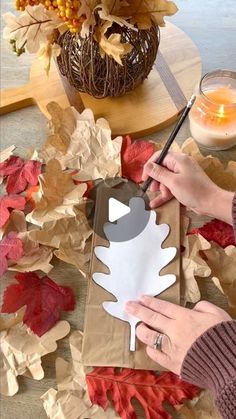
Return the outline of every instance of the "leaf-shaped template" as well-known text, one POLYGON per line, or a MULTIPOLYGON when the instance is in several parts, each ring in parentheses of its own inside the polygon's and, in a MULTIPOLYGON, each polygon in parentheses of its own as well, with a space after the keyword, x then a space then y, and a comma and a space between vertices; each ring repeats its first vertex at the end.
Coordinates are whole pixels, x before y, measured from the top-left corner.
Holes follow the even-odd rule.
POLYGON ((167 224, 157 225, 155 211, 150 212, 145 210, 145 201, 141 198, 132 198, 129 202, 131 212, 117 221, 117 224, 110 223, 106 223, 104 227, 105 234, 110 243, 109 248, 99 246, 95 248, 95 253, 98 259, 102 261, 110 270, 110 274, 98 273, 93 273, 93 280, 117 298, 117 302, 106 301, 103 304, 104 309, 111 315, 129 323, 131 328, 130 345, 130 350, 135 351, 135 329, 139 319, 126 313, 124 309, 125 303, 129 300, 137 300, 144 294, 152 296, 156 296, 172 285, 176 279, 175 275, 170 274, 160 275, 161 270, 176 256, 176 248, 172 247, 166 248, 162 248, 162 244, 169 234, 170 229, 167 224), (134 237, 134 228, 143 224, 143 219, 147 219, 146 227, 134 237), (127 231, 129 231, 132 238, 127 240, 127 231), (122 233, 126 236, 125 241, 122 241, 122 233))

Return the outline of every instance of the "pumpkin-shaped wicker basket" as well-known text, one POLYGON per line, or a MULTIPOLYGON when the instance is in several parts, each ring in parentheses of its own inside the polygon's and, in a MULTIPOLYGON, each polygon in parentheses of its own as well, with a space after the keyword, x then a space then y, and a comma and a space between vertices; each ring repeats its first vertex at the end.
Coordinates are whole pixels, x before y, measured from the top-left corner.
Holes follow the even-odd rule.
POLYGON ((160 38, 159 28, 154 23, 149 29, 141 30, 134 30, 114 24, 106 31, 107 38, 111 33, 121 34, 121 42, 130 43, 133 47, 132 51, 125 55, 122 59, 122 65, 116 62, 113 58, 106 55, 103 59, 99 52, 99 44, 95 39, 92 32, 87 37, 83 38, 68 31, 59 37, 58 42, 61 47, 61 53, 57 60, 58 66, 62 75, 66 77, 71 85, 81 92, 85 92, 97 98, 112 97, 120 96, 132 90, 144 81, 152 69, 157 54, 160 38))

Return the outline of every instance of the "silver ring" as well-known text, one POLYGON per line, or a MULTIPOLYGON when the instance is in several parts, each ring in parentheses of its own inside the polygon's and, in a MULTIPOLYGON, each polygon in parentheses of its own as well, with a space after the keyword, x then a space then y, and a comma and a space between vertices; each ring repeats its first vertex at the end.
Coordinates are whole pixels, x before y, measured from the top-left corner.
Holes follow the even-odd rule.
POLYGON ((157 350, 162 351, 162 342, 164 335, 165 334, 160 334, 162 333, 158 334, 153 344, 153 348, 157 350))

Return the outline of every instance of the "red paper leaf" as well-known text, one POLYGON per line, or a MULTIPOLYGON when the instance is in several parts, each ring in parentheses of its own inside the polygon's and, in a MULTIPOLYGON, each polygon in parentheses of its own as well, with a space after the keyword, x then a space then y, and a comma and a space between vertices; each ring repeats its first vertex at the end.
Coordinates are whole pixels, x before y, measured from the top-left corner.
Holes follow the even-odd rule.
POLYGON ((201 234, 205 239, 209 241, 213 241, 219 245, 224 248, 230 245, 236 245, 235 240, 233 228, 228 224, 222 221, 215 219, 214 219, 200 228, 196 228, 192 230, 191 230, 189 234, 201 234))
POLYGON ((184 399, 191 399, 197 395, 200 390, 196 387, 183 381, 176 375, 170 372, 164 372, 157 376, 154 372, 150 371, 140 370, 124 369, 120 372, 115 373, 115 368, 100 368, 98 367, 86 375, 87 384, 90 398, 92 403, 100 405, 103 409, 107 408, 109 403, 107 393, 111 394, 112 399, 115 411, 119 414, 122 419, 136 419, 136 415, 131 402, 133 398, 137 399, 144 409, 146 419, 167 419, 172 418, 163 407, 164 400, 174 406, 182 403, 184 399))
POLYGON ((75 298, 72 289, 69 287, 60 286, 56 283, 46 276, 39 278, 36 273, 28 273, 22 273, 15 276, 19 284, 13 284, 6 288, 4 294, 1 312, 6 313, 14 313, 22 307, 26 305, 26 309, 23 320, 26 325, 35 333, 39 336, 41 336, 54 326, 56 322, 60 319, 60 312, 73 310, 75 305, 75 298))
POLYGON ((22 196, 11 194, 13 195, 7 195, 0 197, 0 227, 1 227, 6 223, 9 218, 10 214, 9 208, 12 209, 16 209, 23 210, 25 206, 26 201, 24 197, 22 196))
POLYGON ((19 260, 23 255, 23 245, 21 240, 17 237, 17 233, 15 232, 10 232, 8 235, 3 238, 0 242, 0 276, 1 276, 7 271, 8 267, 8 260, 11 261, 15 262, 19 260))
POLYGON ((38 177, 41 172, 41 164, 39 161, 29 160, 24 160, 19 157, 15 156, 10 156, 7 160, 0 164, 0 176, 7 176, 7 184, 6 189, 9 194, 14 193, 19 193, 25 190, 28 185, 32 185, 33 186, 38 184, 38 177))
POLYGON ((141 183, 142 179, 143 166, 152 155, 155 151, 155 146, 152 142, 144 141, 139 140, 132 143, 131 137, 126 135, 123 139, 121 151, 122 176, 127 178, 137 183, 141 183))

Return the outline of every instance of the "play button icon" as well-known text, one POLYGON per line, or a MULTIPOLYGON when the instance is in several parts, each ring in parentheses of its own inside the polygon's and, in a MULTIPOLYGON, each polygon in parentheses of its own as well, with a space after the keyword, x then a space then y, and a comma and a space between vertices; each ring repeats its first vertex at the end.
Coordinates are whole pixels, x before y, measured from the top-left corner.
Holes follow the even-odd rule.
POLYGON ((114 198, 109 198, 108 209, 108 218, 110 222, 114 222, 126 215, 131 211, 130 207, 126 205, 114 198))

